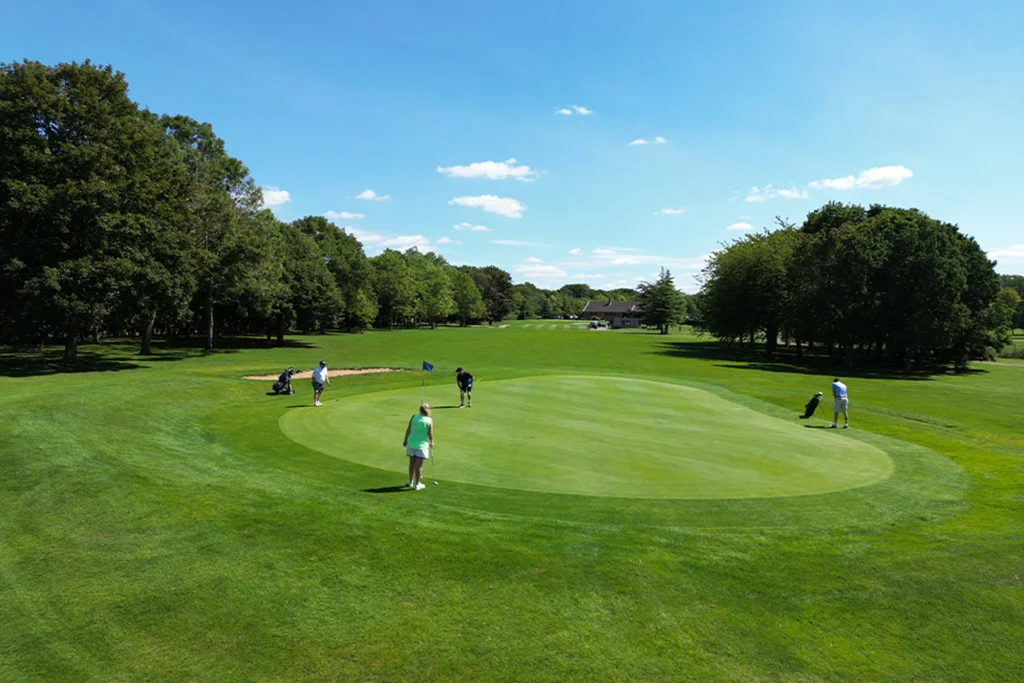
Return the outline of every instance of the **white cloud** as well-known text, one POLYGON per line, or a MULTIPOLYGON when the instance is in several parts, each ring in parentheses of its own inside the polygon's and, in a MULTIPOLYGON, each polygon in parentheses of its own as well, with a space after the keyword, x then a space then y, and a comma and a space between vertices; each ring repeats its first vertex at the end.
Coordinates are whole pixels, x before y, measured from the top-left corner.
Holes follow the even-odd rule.
POLYGON ((329 219, 361 219, 365 217, 365 214, 345 211, 338 212, 329 210, 330 211, 325 212, 324 216, 329 219))
POLYGON ((1018 244, 988 252, 987 257, 996 259, 1000 258, 1009 259, 1024 259, 1024 244, 1018 244))
POLYGON ((612 255, 617 253, 616 250, 608 248, 596 248, 591 251, 592 254, 599 255, 612 255))
POLYGON ((523 261, 530 263, 540 263, 544 262, 540 259, 530 256, 532 257, 528 257, 523 261))
POLYGON ((571 109, 566 108, 556 109, 555 114, 558 115, 571 116, 573 112, 572 111, 571 109))
POLYGON ((281 206, 291 201, 290 193, 286 190, 282 190, 276 187, 268 185, 262 185, 263 202, 266 207, 271 208, 281 206))
POLYGON ((748 215, 742 215, 737 218, 740 220, 745 220, 750 218, 750 216, 748 215))
POLYGON ((650 144, 646 139, 640 138, 641 139, 636 139, 627 144, 630 146, 637 146, 650 144))
POLYGON ((725 230, 740 231, 746 231, 754 229, 751 224, 744 222, 738 222, 727 226, 725 230))
POLYGON ((667 139, 661 136, 659 136, 655 138, 654 142, 657 144, 665 144, 668 142, 667 139))
POLYGON ((822 189, 845 190, 852 189, 856 184, 856 179, 853 175, 842 178, 830 179, 824 179, 811 182, 808 186, 813 189, 822 189))
POLYGON ((363 243, 374 243, 383 241, 384 237, 378 234, 356 229, 345 225, 342 229, 363 243))
POLYGON ((591 114, 594 112, 584 106, 576 105, 572 105, 572 109, 578 114, 582 116, 586 116, 591 114))
POLYGON ((582 252, 582 250, 578 248, 574 248, 569 251, 569 254, 574 255, 580 255, 582 252))
POLYGON ((503 246, 526 247, 545 247, 549 245, 529 241, 513 240, 492 240, 490 243, 503 246))
POLYGON ((410 248, 416 248, 422 251, 424 248, 428 247, 430 243, 429 239, 422 235, 401 236, 385 239, 380 244, 385 247, 395 248, 403 251, 410 248))
POLYGON ((453 198, 448 204, 453 205, 458 205, 482 209, 483 211, 511 218, 521 218, 526 207, 514 198, 504 198, 493 195, 482 195, 478 196, 466 196, 453 198))
POLYGON ((481 225, 476 225, 466 222, 461 222, 453 226, 455 230, 481 232, 488 232, 493 231, 489 227, 481 225))
POLYGON ((745 197, 745 201, 749 203, 763 203, 772 199, 778 196, 789 199, 802 199, 808 196, 806 191, 800 191, 795 188, 778 190, 773 187, 771 183, 761 188, 754 186, 748 192, 745 197))
POLYGON ((566 278, 567 272, 555 266, 545 265, 530 265, 528 266, 519 266, 515 268, 515 272, 525 278, 540 280, 561 280, 566 278))
POLYGON ((851 176, 831 179, 827 178, 809 183, 808 187, 815 189, 847 190, 855 188, 874 189, 896 185, 913 176, 913 171, 901 165, 871 168, 861 172, 857 177, 851 176))
POLYGON ((775 191, 770 184, 762 189, 756 186, 752 187, 745 197, 745 202, 762 203, 767 201, 775 196, 775 191))
POLYGON ((681 215, 685 213, 684 209, 664 208, 656 212, 652 215, 681 215))
POLYGON ((590 274, 586 273, 578 273, 570 276, 569 275, 570 279, 577 280, 584 280, 603 279, 607 276, 599 273, 590 274))
POLYGON ((390 195, 379 195, 371 189, 367 189, 354 197, 358 199, 376 201, 387 201, 391 198, 390 195))
POLYGON ((488 161, 471 163, 467 165, 458 165, 447 167, 438 166, 436 171, 453 178, 487 178, 493 180, 512 178, 521 181, 532 181, 538 173, 527 165, 516 165, 516 158, 511 158, 502 162, 488 161))
POLYGON ((437 244, 462 244, 462 240, 454 240, 446 236, 443 236, 437 240, 437 244))

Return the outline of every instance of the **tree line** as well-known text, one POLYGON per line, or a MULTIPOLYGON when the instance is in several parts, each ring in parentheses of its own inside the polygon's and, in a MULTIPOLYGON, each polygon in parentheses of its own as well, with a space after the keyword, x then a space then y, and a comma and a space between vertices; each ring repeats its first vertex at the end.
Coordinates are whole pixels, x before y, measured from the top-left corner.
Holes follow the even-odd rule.
POLYGON ((993 264, 975 241, 953 225, 932 218, 917 210, 873 205, 867 208, 833 202, 810 213, 800 227, 779 220, 779 229, 746 236, 714 253, 701 275, 702 287, 698 296, 701 329, 720 339, 745 342, 763 341, 769 354, 775 353, 779 344, 793 344, 798 355, 817 346, 831 354, 841 354, 849 365, 866 358, 897 362, 909 369, 915 364, 952 362, 963 369, 970 359, 984 357, 1008 343, 1019 300, 1018 292, 1001 286, 993 264))
POLYGON ((0 65, 0 314, 0 343, 41 343, 63 340, 66 359, 75 360, 80 340, 108 336, 138 336, 141 354, 150 354, 154 334, 203 335, 210 350, 221 334, 258 333, 281 341, 288 331, 361 330, 373 325, 389 328, 452 322, 466 324, 510 317, 549 317, 579 315, 587 298, 625 298, 636 294, 630 290, 600 291, 573 284, 552 292, 529 284, 513 285, 510 274, 496 267, 454 267, 438 254, 389 250, 369 258, 357 238, 322 217, 312 216, 284 224, 263 206, 262 193, 243 161, 230 156, 210 125, 183 115, 157 115, 131 101, 125 76, 108 66, 70 63, 52 66, 26 61, 0 65))

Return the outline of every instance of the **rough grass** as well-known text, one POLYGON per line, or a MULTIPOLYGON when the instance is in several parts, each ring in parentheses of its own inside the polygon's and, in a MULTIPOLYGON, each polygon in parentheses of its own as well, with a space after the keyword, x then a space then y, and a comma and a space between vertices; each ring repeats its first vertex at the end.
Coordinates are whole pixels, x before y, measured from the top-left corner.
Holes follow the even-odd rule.
MULTIPOLYGON (((793 419, 814 390, 826 391, 831 371, 731 360, 713 345, 655 335, 514 326, 503 329, 443 330, 304 338, 289 349, 268 349, 253 341, 207 356, 191 348, 161 348, 155 359, 141 359, 116 343, 84 349, 96 371, 61 375, 51 358, 0 353, 0 567, 0 680, 383 680, 1018 681, 1024 674, 1024 439, 1020 419, 1024 396, 1019 368, 990 365, 970 374, 894 379, 870 373, 848 379, 856 435, 891 455, 896 470, 880 484, 830 494, 737 500, 658 500, 570 495, 447 481, 420 494, 389 494, 396 473, 322 454, 285 437, 277 424, 287 410, 305 410, 311 396, 268 397, 266 387, 240 378, 327 359, 332 367, 418 367, 424 358, 437 365, 426 391, 456 391, 450 369, 462 364, 479 376, 478 399, 483 406, 489 382, 543 375, 624 375, 696 386, 776 419, 793 419)), ((405 373, 340 379, 327 398, 344 400, 386 390, 417 391, 419 376, 405 373)))

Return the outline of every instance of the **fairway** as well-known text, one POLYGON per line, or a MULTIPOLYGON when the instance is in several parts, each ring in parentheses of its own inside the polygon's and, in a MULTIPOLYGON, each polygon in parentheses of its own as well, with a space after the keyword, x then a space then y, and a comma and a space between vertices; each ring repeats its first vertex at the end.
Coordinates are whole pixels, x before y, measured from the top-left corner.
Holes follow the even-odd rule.
MULTIPOLYGON (((432 388, 437 446, 437 478, 465 483, 542 492, 642 498, 743 498, 825 493, 877 483, 890 475, 893 463, 882 450, 844 434, 823 429, 821 421, 811 424, 769 416, 700 389, 684 385, 610 377, 545 376, 478 384, 474 409, 456 410, 441 397, 457 398, 456 390, 432 388)), ((329 403, 323 408, 286 410, 280 421, 281 429, 293 440, 328 455, 397 473, 398 482, 407 467, 401 441, 406 422, 419 402, 419 390, 399 390, 373 393, 329 403)))

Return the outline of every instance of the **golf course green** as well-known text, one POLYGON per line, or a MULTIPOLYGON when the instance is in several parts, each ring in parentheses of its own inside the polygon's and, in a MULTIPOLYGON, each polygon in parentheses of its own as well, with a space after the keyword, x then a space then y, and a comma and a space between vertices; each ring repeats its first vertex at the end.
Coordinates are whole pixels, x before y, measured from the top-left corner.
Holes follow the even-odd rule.
MULTIPOLYGON (((892 462, 880 448, 832 431, 804 428, 804 424, 767 415, 702 390, 684 385, 612 377, 546 376, 476 384, 476 408, 454 411, 433 388, 435 430, 438 441, 434 473, 447 480, 511 489, 602 496, 653 498, 739 498, 823 493, 876 483, 891 474, 892 462)), ((360 464, 405 474, 407 466, 400 442, 407 419, 421 398, 416 388, 361 395, 316 409, 286 411, 280 421, 281 429, 291 439, 317 451, 360 464)))
POLYGON ((1006 363, 979 365, 970 372, 904 376, 879 367, 850 373, 823 357, 776 359, 680 333, 601 332, 554 321, 527 321, 499 326, 289 337, 281 347, 258 337, 227 338, 210 354, 194 342, 158 342, 151 357, 140 357, 133 339, 84 346, 74 373, 59 364, 60 349, 0 352, 0 681, 655 681, 950 681, 1020 682, 1024 663, 1024 486, 1024 369, 1006 363), (422 361, 435 365, 425 378, 425 397, 435 408, 437 448, 425 491, 408 490, 401 436, 420 400, 422 361), (309 380, 295 381, 295 396, 269 396, 271 382, 244 378, 313 368, 322 358, 331 369, 389 367, 409 371, 333 377, 322 407, 313 407, 309 380), (827 430, 830 410, 800 421, 805 401, 839 374, 850 388, 851 430, 827 430), (459 410, 454 371, 460 365, 475 374, 474 408, 459 410))

